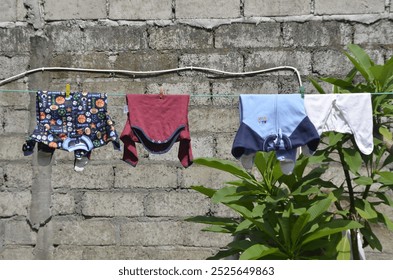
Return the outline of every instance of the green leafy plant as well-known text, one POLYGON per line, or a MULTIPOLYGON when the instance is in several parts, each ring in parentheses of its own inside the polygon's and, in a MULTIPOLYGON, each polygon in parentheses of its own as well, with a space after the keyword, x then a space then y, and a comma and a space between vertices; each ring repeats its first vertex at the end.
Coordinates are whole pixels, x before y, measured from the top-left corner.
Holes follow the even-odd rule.
POLYGON ((240 180, 225 183, 225 186, 217 190, 201 186, 192 186, 193 189, 211 198, 213 202, 224 204, 239 214, 239 218, 225 218, 210 216, 198 216, 187 219, 188 221, 209 224, 204 230, 214 232, 231 234, 238 237, 212 259, 224 258, 233 255, 240 254, 240 259, 349 259, 350 254, 348 240, 342 232, 350 229, 362 227, 360 223, 345 218, 337 219, 337 213, 332 205, 341 195, 344 189, 320 178, 327 168, 317 166, 305 174, 306 167, 310 161, 318 162, 323 158, 319 157, 307 158, 302 156, 297 162, 292 175, 283 175, 274 153, 264 153, 258 152, 255 158, 255 164, 262 180, 257 180, 253 175, 229 161, 209 158, 197 158, 194 163, 227 172, 235 176, 240 180))
MULTIPOLYGON (((382 205, 393 207, 393 201, 389 194, 393 186, 393 173, 389 171, 388 166, 393 162, 392 137, 391 129, 393 109, 392 99, 393 83, 393 57, 387 60, 385 64, 381 65, 376 64, 360 46, 351 44, 344 53, 353 65, 353 69, 342 79, 330 77, 318 78, 322 81, 333 85, 332 92, 346 94, 363 92, 378 93, 372 95, 374 135, 374 149, 372 154, 367 156, 360 153, 352 136, 333 133, 328 135, 336 140, 321 151, 326 158, 335 153, 339 155, 338 163, 342 166, 345 179, 343 183, 347 191, 343 195, 335 204, 341 210, 346 198, 349 202, 348 212, 346 215, 353 220, 359 221, 364 227, 360 230, 364 238, 364 246, 370 245, 374 249, 382 250, 382 245, 372 229, 371 224, 379 223, 385 225, 388 229, 393 231, 393 223, 383 211, 382 205)), ((321 94, 325 93, 317 79, 309 79, 321 94)), ((352 247, 357 249, 356 232, 352 231, 352 247)), ((356 254, 357 250, 354 250, 354 258, 359 258, 356 254)))
POLYGON ((225 218, 210 216, 189 217, 188 221, 210 225, 203 230, 234 235, 234 240, 212 258, 217 259, 237 255, 243 259, 359 259, 358 230, 363 234, 363 245, 382 251, 382 245, 373 230, 372 224, 382 224, 393 231, 393 223, 384 212, 384 207, 393 207, 393 199, 388 195, 393 189, 393 174, 388 168, 393 161, 393 139, 391 130, 393 110, 392 97, 389 93, 393 90, 393 57, 381 66, 374 63, 365 51, 357 45, 350 45, 344 53, 355 67, 343 78, 326 77, 317 79, 310 78, 311 82, 321 94, 325 93, 319 81, 332 84, 334 93, 348 94, 358 92, 380 93, 372 96, 374 132, 374 149, 372 154, 364 155, 358 149, 352 135, 331 132, 323 134, 321 145, 315 155, 309 158, 301 156, 297 162, 292 175, 284 175, 273 153, 256 153, 255 166, 259 175, 255 176, 231 162, 218 159, 202 158, 194 160, 197 164, 227 172, 237 177, 237 181, 225 182, 223 188, 217 189, 194 185, 193 189, 211 198, 213 202, 223 204, 237 212, 240 218, 225 218), (335 183, 323 178, 326 171, 338 165, 342 170, 342 174, 337 174, 335 183), (349 231, 350 240, 344 233, 349 231))

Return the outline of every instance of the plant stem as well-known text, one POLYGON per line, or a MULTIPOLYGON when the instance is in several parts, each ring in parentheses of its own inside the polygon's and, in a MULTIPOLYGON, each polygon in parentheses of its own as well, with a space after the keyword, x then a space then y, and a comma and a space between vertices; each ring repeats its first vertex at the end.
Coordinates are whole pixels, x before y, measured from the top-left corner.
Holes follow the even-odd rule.
MULTIPOLYGON (((343 169, 348 189, 350 202, 350 209, 349 219, 354 220, 356 220, 357 212, 356 213, 355 203, 355 199, 354 192, 350 175, 345 162, 344 155, 342 151, 342 142, 340 141, 337 145, 337 149, 343 169)), ((352 229, 350 230, 352 254, 354 260, 360 260, 358 244, 357 239, 357 231, 356 229, 352 229)))

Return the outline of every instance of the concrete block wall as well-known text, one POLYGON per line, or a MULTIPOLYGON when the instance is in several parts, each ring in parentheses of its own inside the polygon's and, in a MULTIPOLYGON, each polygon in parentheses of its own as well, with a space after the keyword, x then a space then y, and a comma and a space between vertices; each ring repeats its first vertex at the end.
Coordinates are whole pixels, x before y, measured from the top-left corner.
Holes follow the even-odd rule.
MULTIPOLYGON (((34 91, 38 89, 63 90, 68 82, 74 90, 109 92, 109 110, 120 134, 127 118, 123 111, 125 93, 157 94, 161 86, 170 93, 191 94, 189 117, 194 157, 217 157, 233 160, 230 151, 234 135, 238 127, 238 106, 236 97, 221 97, 246 93, 297 92, 299 84, 292 72, 286 71, 244 78, 224 78, 193 71, 145 77, 59 71, 36 73, 0 87, 0 259, 205 259, 230 241, 231 237, 201 232, 201 225, 184 222, 185 217, 209 213, 219 216, 234 216, 232 212, 219 205, 215 205, 190 189, 191 185, 203 185, 218 188, 231 176, 194 165, 185 170, 177 160, 177 143, 167 155, 151 155, 138 145, 140 161, 135 169, 120 160, 122 154, 107 146, 94 151, 90 163, 82 174, 73 171, 73 155, 63 151, 56 151, 50 163, 45 165, 43 155, 23 156, 21 147, 27 134, 34 128, 34 91)), ((237 72, 250 71, 283 65, 295 66, 300 72, 308 93, 314 92, 306 76, 328 75, 343 76, 351 67, 341 52, 348 43, 356 43, 365 48, 380 64, 393 54, 393 5, 390 0, 342 0, 338 1, 306 0, 159 0, 73 0, 67 1, 43 0, 3 0, 0 12, 0 80, 35 67, 52 66, 119 69, 144 71, 189 66, 202 66, 237 72)), ((378 228, 385 249, 383 253, 367 251, 371 259, 393 259, 392 234, 378 228)))

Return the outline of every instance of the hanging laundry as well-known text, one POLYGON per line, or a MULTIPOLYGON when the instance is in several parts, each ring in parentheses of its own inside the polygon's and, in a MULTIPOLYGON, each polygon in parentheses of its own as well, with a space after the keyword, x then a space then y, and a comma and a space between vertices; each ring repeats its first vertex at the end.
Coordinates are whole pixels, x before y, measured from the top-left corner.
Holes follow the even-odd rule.
POLYGON ((319 143, 320 137, 314 126, 306 115, 304 107, 304 101, 300 94, 249 94, 245 95, 240 95, 240 126, 235 137, 232 148, 232 155, 236 158, 241 160, 243 166, 247 169, 251 169, 253 164, 255 153, 259 151, 269 152, 274 150, 277 158, 280 162, 281 168, 284 174, 291 174, 295 165, 297 153, 297 148, 302 146, 307 145, 310 151, 315 151, 319 143))
POLYGON ((38 91, 36 94, 36 118, 37 124, 35 129, 22 147, 26 156, 32 153, 36 142, 39 142, 39 148, 52 153, 56 148, 75 153, 75 171, 82 171, 84 167, 88 162, 92 150, 107 144, 112 141, 115 149, 120 150, 120 143, 113 122, 107 112, 107 95, 100 93, 74 92, 67 97, 65 92, 38 91))
POLYGON ((374 147, 373 140, 373 119, 371 99, 371 93, 352 93, 350 94, 308 94, 304 96, 305 107, 307 114, 319 133, 330 131, 353 134, 356 143, 358 147, 363 154, 368 155, 372 153, 374 147))
POLYGON ((128 116, 126 124, 120 138, 124 144, 124 149, 123 160, 135 167, 138 162, 137 152, 135 143, 141 143, 147 151, 156 154, 161 154, 169 151, 175 142, 179 142, 178 158, 184 167, 191 165, 193 157, 192 154, 191 141, 188 122, 188 115, 189 95, 156 95, 128 94, 126 98, 128 109, 128 116))

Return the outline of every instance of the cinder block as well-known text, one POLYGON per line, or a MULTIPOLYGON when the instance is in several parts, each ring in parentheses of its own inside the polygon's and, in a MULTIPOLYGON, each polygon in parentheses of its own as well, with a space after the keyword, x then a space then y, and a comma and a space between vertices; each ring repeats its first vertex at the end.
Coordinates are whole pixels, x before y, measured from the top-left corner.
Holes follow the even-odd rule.
POLYGON ((393 38, 392 40, 393 32, 393 23, 390 21, 386 21, 382 20, 384 21, 379 21, 371 25, 355 24, 354 41, 355 44, 370 45, 374 46, 377 45, 389 45, 393 44, 393 38))
POLYGON ((28 70, 27 69, 29 64, 29 57, 27 56, 18 56, 10 57, 0 56, 0 65, 2 66, 0 69, 0 80, 5 79, 10 77, 24 72, 28 70))
POLYGON ((26 157, 24 156, 22 151, 22 147, 25 142, 25 136, 18 135, 18 136, 14 135, 12 136, 1 136, 0 139, 0 160, 4 160, 8 161, 15 160, 26 160, 24 161, 29 162, 31 161, 31 157, 26 157))
POLYGON ((51 25, 45 28, 48 35, 50 44, 52 45, 54 51, 58 53, 71 52, 80 52, 85 50, 86 46, 86 41, 84 36, 84 32, 76 25, 69 26, 59 25, 51 25))
POLYGON ((213 37, 212 33, 207 31, 203 29, 199 29, 188 26, 178 25, 180 26, 153 27, 149 29, 149 46, 153 49, 162 50, 185 49, 196 49, 209 48, 213 47, 213 37))
MULTIPOLYGON (((102 165, 116 163, 122 159, 123 153, 123 145, 122 141, 118 140, 120 141, 121 148, 120 152, 117 148, 115 149, 112 143, 108 143, 108 144, 97 149, 94 149, 90 158, 91 162, 95 164, 102 165)), ((117 132, 120 135, 122 128, 116 126, 117 132)), ((71 156, 73 156, 72 153, 71 156)))
POLYGON ((310 22, 298 23, 292 22, 283 24, 283 30, 284 46, 289 47, 322 47, 329 46, 330 48, 334 46, 341 46, 350 43, 351 37, 348 31, 350 27, 349 25, 333 21, 327 22, 320 22, 308 21, 310 22))
POLYGON ((26 18, 27 10, 24 5, 24 0, 16 0, 16 20, 19 21, 26 21, 26 18))
POLYGON ((178 185, 177 178, 177 168, 170 166, 167 164, 146 164, 140 161, 137 166, 133 167, 125 163, 116 165, 115 172, 115 188, 174 188, 178 185))
POLYGON ((86 50, 91 51, 125 51, 145 49, 146 45, 146 39, 147 35, 146 31, 146 27, 142 26, 95 26, 93 27, 89 27, 85 29, 86 43, 86 50))
POLYGON ((210 207, 210 203, 208 199, 206 199, 204 195, 191 192, 178 192, 174 191, 168 192, 164 192, 154 192, 150 193, 147 197, 145 206, 146 210, 146 216, 161 217, 169 216, 172 217, 186 217, 200 215, 204 215, 208 213, 210 207))
POLYGON ((33 172, 31 164, 25 163, 27 164, 11 163, 11 162, 4 166, 4 178, 6 178, 5 185, 8 188, 26 189, 30 187, 31 187, 33 178, 33 172), (23 174, 23 176, 20 175, 23 174))
POLYGON ((236 133, 229 133, 225 134, 220 134, 216 136, 216 145, 215 149, 216 149, 215 157, 222 159, 236 161, 236 160, 231 153, 231 151, 233 143, 236 133))
MULTIPOLYGON (((199 157, 212 157, 214 153, 214 140, 212 136, 203 136, 193 135, 191 131, 191 144, 193 156, 194 158, 199 157)), ((181 165, 178 156, 179 146, 179 142, 176 142, 168 152, 163 154, 156 154, 148 153, 149 160, 158 161, 169 161, 173 162, 177 166, 181 167, 181 165)))
MULTIPOLYGON (((213 68, 224 71, 235 72, 243 72, 243 58, 240 54, 235 52, 225 51, 226 52, 213 53, 191 54, 184 54, 180 56, 180 60, 179 64, 180 67, 191 66, 196 66, 209 68, 213 68)), ((186 73, 189 74, 194 74, 192 73, 186 73)))
MULTIPOLYGON (((246 67, 245 71, 254 71, 252 70, 271 68, 281 66, 291 66, 297 68, 302 75, 308 75, 311 70, 312 61, 311 60, 311 53, 306 51, 288 50, 269 50, 265 51, 261 51, 252 53, 246 56, 246 67)), ((289 75, 294 75, 293 71, 289 70, 287 71, 281 71, 280 75, 286 74, 285 72, 289 75)))
POLYGON ((147 259, 146 254, 147 247, 140 247, 118 246, 84 246, 83 249, 83 259, 88 260, 136 260, 147 259))
POLYGON ((225 246, 229 243, 233 241, 233 237, 229 234, 216 233, 210 232, 205 232, 201 230, 205 228, 209 225, 188 222, 184 222, 181 224, 184 228, 184 245, 199 247, 214 247, 221 248, 225 246))
POLYGON ((245 16, 282 16, 305 15, 310 14, 311 10, 310 0, 266 0, 262 1, 258 0, 245 0, 244 8, 244 12, 245 16))
POLYGON ((15 21, 23 21, 25 20, 26 10, 23 5, 23 0, 3 0, 1 4, 0 17, 0 22, 15 21))
MULTIPOLYGON (((83 80, 82 85, 83 89, 91 92, 108 93, 108 110, 110 114, 113 108, 117 109, 118 106, 121 110, 126 104, 126 99, 125 95, 129 93, 136 93, 143 94, 145 90, 145 83, 143 80, 135 79, 127 79, 127 80, 119 78, 93 79, 88 79, 83 80)), ((65 83, 60 83, 63 85, 65 83)))
POLYGON ((207 226, 187 222, 165 221, 159 221, 155 222, 130 222, 120 225, 120 241, 122 245, 143 246, 166 246, 181 245, 188 246, 211 247, 220 247, 230 242, 231 238, 224 235, 206 232, 201 232, 202 227, 203 228, 207 226), (156 237, 160 235, 160 239, 156 237))
POLYGON ((207 105, 211 104, 210 85, 208 81, 197 81, 192 79, 190 80, 185 80, 183 79, 180 81, 176 80, 162 83, 156 83, 148 84, 146 89, 147 93, 152 94, 159 94, 161 87, 168 94, 190 94, 190 101, 189 106, 198 105, 207 105))
POLYGON ((10 108, 6 108, 8 109, 4 109, 3 116, 4 114, 3 125, 4 133, 9 134, 16 133, 27 134, 29 129, 30 116, 30 112, 26 110, 14 110, 10 108))
POLYGON ((35 98, 35 97, 34 93, 30 94, 26 92, 18 92, 19 89, 20 90, 27 90, 26 84, 14 83, 12 83, 6 86, 2 86, 0 89, 7 90, 15 89, 16 91, 5 92, 1 92, 0 105, 2 107, 11 107, 15 109, 27 109, 29 108, 30 100, 31 97, 35 98))
POLYGON ((71 246, 60 246, 55 249, 55 259, 73 259, 96 260, 172 260, 202 260, 213 255, 216 251, 215 249, 205 248, 199 248, 179 246, 174 247, 158 246, 160 247, 126 246, 85 246, 81 247, 71 246), (71 257, 74 256, 81 256, 79 257, 71 257), (65 258, 61 257, 65 255, 65 258))
MULTIPOLYGON (((181 166, 180 162, 178 158, 179 144, 179 142, 176 142, 171 148, 168 152, 161 154, 157 154, 149 153, 146 149, 148 159, 151 161, 171 162, 171 164, 173 164, 179 167, 181 166)), ((193 140, 191 140, 191 144, 193 148, 193 140)))
POLYGON ((30 204, 31 196, 30 191, 22 191, 20 192, 1 192, 0 199, 0 217, 9 217, 17 215, 22 216, 26 216, 28 212, 28 209, 30 204))
POLYGON ((213 99, 213 104, 217 106, 227 105, 226 106, 238 107, 240 94, 264 94, 279 93, 279 87, 278 80, 277 76, 267 74, 266 78, 262 73, 260 78, 255 76, 247 78, 228 81, 217 82, 213 83, 212 87, 213 99))
MULTIPOLYGON (((14 0, 3 0, 1 6, 2 4, 2 8, 0 11, 0 22, 15 21, 16 21, 16 8, 17 2, 14 0)), ((0 37, 1 39, 1 35, 0 37)))
POLYGON ((329 1, 319 0, 315 0, 315 14, 319 15, 323 15, 328 14, 328 15, 339 14, 363 14, 380 13, 384 12, 385 8, 385 0, 360 0, 356 1, 356 4, 352 1, 333 0, 329 1))
POLYGON ((192 108, 189 113, 189 124, 191 129, 192 127, 192 132, 198 133, 203 132, 216 133, 233 132, 237 131, 239 124, 239 116, 238 111, 234 108, 201 108, 192 108))
POLYGON ((138 216, 143 216, 144 212, 143 201, 146 194, 142 193, 116 192, 117 193, 103 192, 86 192, 82 200, 82 214, 86 216, 104 216, 108 217, 123 216, 131 217, 138 216))
POLYGON ((44 4, 45 14, 45 19, 50 21, 53 20, 58 20, 81 19, 95 19, 106 18, 106 0, 72 0, 66 1, 46 0, 44 4))
POLYGON ((34 246, 6 246, 0 253, 0 259, 5 260, 34 260, 33 247, 34 246))
POLYGON ((155 246, 159 245, 163 246, 172 245, 181 245, 183 242, 184 230, 179 222, 173 221, 158 221, 156 222, 152 221, 150 222, 128 222, 120 225, 120 241, 121 245, 144 246, 155 246))
MULTIPOLYGON (((95 53, 78 54, 64 53, 58 54, 54 56, 50 63, 52 67, 53 66, 84 68, 99 69, 112 69, 112 64, 107 54, 100 52, 93 52, 95 53)), ((52 72, 51 74, 53 78, 60 78, 75 77, 75 73, 64 71, 61 72, 52 72)), ((82 77, 87 76, 90 78, 99 77, 108 77, 109 74, 105 73, 78 73, 78 77, 82 77)), ((65 88, 64 82, 60 87, 63 92, 65 88)), ((72 88, 72 92, 78 89, 72 88)), ((71 86, 76 87, 74 84, 71 86)))
POLYGON ((159 1, 149 0, 109 0, 109 18, 112 19, 140 20, 155 19, 159 20, 170 19, 172 18, 172 0, 163 0, 159 1))
POLYGON ((52 187, 56 189, 56 188, 87 189, 108 189, 113 187, 114 177, 114 173, 112 165, 102 165, 88 164, 85 168, 83 172, 75 172, 73 166, 73 162, 70 162, 66 164, 60 164, 52 166, 52 187))
POLYGON ((182 19, 187 18, 185 19, 218 18, 235 18, 240 17, 240 0, 218 0, 214 1, 206 0, 176 0, 176 18, 182 19))
MULTIPOLYGON (((182 171, 182 182, 181 186, 184 188, 189 188, 192 186, 204 186, 208 188, 218 189, 224 186, 226 182, 233 181, 238 178, 226 172, 203 166, 195 164, 194 163, 191 167, 182 171)), ((196 191, 191 191, 196 193, 196 191)))
POLYGON ((30 227, 27 223, 26 221, 18 221, 14 220, 16 221, 7 221, 5 225, 5 229, 4 242, 7 245, 34 245, 36 242, 36 234, 32 231, 30 227))
POLYGON ((215 48, 248 48, 271 47, 279 47, 281 44, 281 32, 279 23, 266 22, 262 22, 257 25, 253 24, 233 24, 220 26, 215 33, 215 48))
POLYGON ((214 204, 212 207, 212 211, 214 215, 214 216, 218 217, 235 218, 237 219, 240 218, 240 215, 236 212, 227 206, 223 204, 214 204))
POLYGON ((217 249, 201 248, 187 247, 165 248, 155 247, 157 248, 146 248, 145 251, 148 260, 204 260, 213 255, 217 252, 217 249))
POLYGON ((215 144, 213 136, 204 136, 196 135, 192 138, 191 142, 192 144, 193 154, 194 158, 199 157, 213 157, 214 155, 214 148, 215 144))
POLYGON ((313 68, 314 72, 315 72, 322 76, 327 76, 340 74, 343 75, 349 72, 352 68, 352 64, 347 60, 345 56, 342 52, 335 50, 328 50, 324 51, 318 51, 313 54, 314 61, 313 68))
POLYGON ((56 245, 113 245, 116 243, 116 236, 117 232, 116 227, 110 220, 74 220, 55 219, 53 222, 53 244, 56 245))
POLYGON ((54 193, 51 199, 52 205, 51 209, 52 215, 70 215, 75 213, 75 200, 73 196, 69 193, 54 193))
MULTIPOLYGON (((83 246, 77 246, 59 245, 61 246, 56 246, 53 251, 53 259, 56 260, 83 260, 83 252, 85 247, 83 246)), ((105 245, 103 248, 107 248, 105 245)), ((101 245, 100 248, 102 248, 101 245)))
MULTIPOLYGON (((4 185, 5 177, 4 169, 1 167, 0 168, 0 186, 3 186, 4 185)), ((1 228, 1 224, 0 222, 0 226, 1 228)))
POLYGON ((126 53, 120 53, 117 58, 115 62, 115 69, 123 69, 135 71, 146 71, 161 70, 168 69, 177 68, 177 55, 174 53, 160 53, 149 51, 150 52, 126 53))

